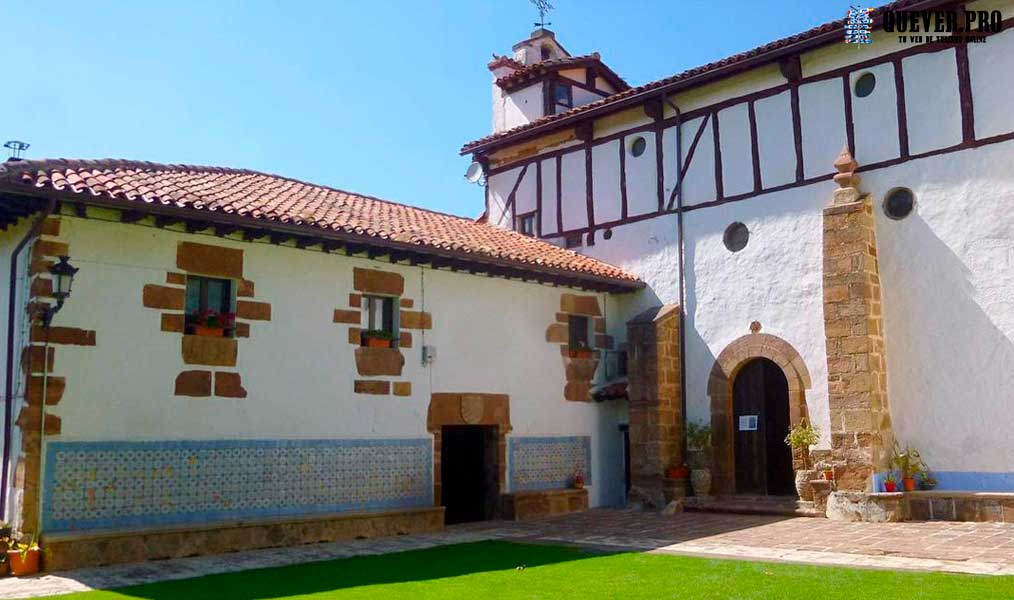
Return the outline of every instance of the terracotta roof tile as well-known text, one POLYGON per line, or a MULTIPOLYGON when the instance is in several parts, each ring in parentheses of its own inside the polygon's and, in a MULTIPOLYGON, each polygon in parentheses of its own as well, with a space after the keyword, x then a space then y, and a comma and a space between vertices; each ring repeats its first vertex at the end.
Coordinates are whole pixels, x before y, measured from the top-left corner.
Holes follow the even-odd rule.
POLYGON ((316 230, 326 230, 411 244, 424 253, 427 248, 447 250, 476 257, 511 262, 518 268, 533 267, 581 278, 610 280, 622 284, 640 284, 637 277, 616 267, 533 238, 468 219, 256 171, 204 166, 170 165, 116 159, 88 160, 51 159, 0 163, 0 189, 23 191, 27 188, 41 192, 54 191, 101 198, 122 203, 124 209, 143 210, 145 206, 155 204, 242 216, 251 219, 251 226, 270 228, 271 221, 306 227, 310 235, 316 230))
MULTIPOLYGON (((594 102, 579 106, 564 112, 539 118, 528 123, 475 140, 464 145, 460 151, 462 155, 488 143, 498 141, 549 124, 576 118, 583 113, 611 104, 642 93, 666 87, 705 73, 740 63, 776 50, 838 30, 843 30, 846 20, 842 18, 810 29, 707 64, 684 71, 680 73, 639 86, 630 88, 594 102)), ((929 5, 942 4, 946 2, 928 2, 924 0, 898 0, 874 9, 872 15, 877 26, 877 20, 884 11, 907 9, 917 5, 929 5)))
POLYGON ((629 88, 628 84, 617 74, 601 61, 600 55, 596 52, 588 55, 565 57, 544 60, 530 65, 524 66, 496 80, 496 85, 506 90, 515 88, 524 82, 536 78, 545 73, 573 67, 582 67, 593 66, 601 70, 601 75, 609 80, 617 89, 622 90, 629 88))

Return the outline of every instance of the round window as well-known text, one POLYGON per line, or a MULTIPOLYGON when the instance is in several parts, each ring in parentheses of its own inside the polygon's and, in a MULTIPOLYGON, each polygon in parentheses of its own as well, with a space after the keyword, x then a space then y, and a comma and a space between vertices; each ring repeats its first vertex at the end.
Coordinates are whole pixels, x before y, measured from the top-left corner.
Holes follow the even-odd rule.
POLYGON ((905 218, 910 215, 914 208, 915 201, 914 195, 910 189, 906 188, 897 188, 889 191, 883 202, 883 209, 885 214, 890 218, 896 220, 900 220, 905 218))
POLYGON ((745 248, 749 240, 749 231, 743 223, 739 222, 734 222, 727 227, 723 236, 723 241, 726 248, 732 252, 737 252, 745 248))
POLYGON ((874 90, 876 83, 876 78, 874 74, 870 72, 866 72, 859 77, 855 82, 854 87, 854 91, 856 96, 861 98, 869 96, 874 90))
POLYGON ((633 156, 636 157, 643 155, 647 147, 647 143, 644 137, 639 136, 633 140, 630 146, 630 151, 633 156))

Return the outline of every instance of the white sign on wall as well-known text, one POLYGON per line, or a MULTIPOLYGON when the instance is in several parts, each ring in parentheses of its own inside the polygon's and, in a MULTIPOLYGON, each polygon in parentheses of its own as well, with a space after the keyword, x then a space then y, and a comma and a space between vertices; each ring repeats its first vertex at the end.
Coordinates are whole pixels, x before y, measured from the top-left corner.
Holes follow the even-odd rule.
POLYGON ((743 415, 739 417, 739 431, 756 431, 758 428, 758 415, 743 415))

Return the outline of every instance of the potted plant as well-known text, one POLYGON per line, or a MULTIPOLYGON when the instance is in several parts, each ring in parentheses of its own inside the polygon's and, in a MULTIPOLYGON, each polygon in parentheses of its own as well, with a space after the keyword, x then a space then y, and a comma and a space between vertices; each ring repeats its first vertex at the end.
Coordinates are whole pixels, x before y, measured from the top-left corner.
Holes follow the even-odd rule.
POLYGON ((372 348, 391 348, 394 337, 392 333, 382 330, 367 330, 362 335, 365 345, 372 348))
POLYGON ((583 341, 579 341, 570 348, 570 357, 584 359, 592 358, 593 354, 593 350, 583 341))
POLYGON ((7 561, 9 565, 11 574, 15 576, 22 576, 34 574, 39 571, 41 550, 33 537, 32 542, 28 543, 16 541, 12 541, 9 545, 6 555, 7 561))
POLYGON ((226 313, 222 314, 212 310, 206 310, 191 316, 191 328, 194 335, 209 337, 224 337, 227 331, 233 328, 235 316, 233 313, 226 313))
POLYGON ((885 491, 889 493, 894 493, 897 489, 896 480, 893 472, 887 474, 884 484, 885 491))
POLYGON ((583 489, 585 484, 585 479, 582 471, 578 470, 573 476, 572 481, 572 487, 575 489, 583 489))
POLYGON ((710 469, 707 466, 707 459, 711 449, 712 441, 712 430, 710 426, 693 422, 688 422, 686 428, 688 448, 693 452, 692 461, 696 463, 691 471, 691 485, 695 495, 700 496, 709 496, 712 480, 710 469))
POLYGON ((667 468, 665 474, 666 478, 671 479, 687 479, 690 475, 690 468, 684 464, 667 468))
POLYGON ((812 490, 808 482, 816 477, 816 471, 809 468, 809 453, 810 447, 817 444, 820 439, 820 435, 807 420, 803 419, 799 424, 791 428, 784 442, 791 447, 794 451, 798 450, 801 455, 803 468, 797 471, 795 475, 795 486, 800 499, 807 500, 812 500, 812 490))
POLYGON ((833 466, 826 466, 823 470, 823 476, 826 481, 834 481, 834 470, 833 466))
POLYGON ((927 491, 933 489, 937 486, 938 482, 928 471, 924 470, 919 472, 918 481, 918 489, 927 491))
POLYGON ((916 478, 917 474, 925 469, 919 451, 907 445, 903 452, 895 441, 894 448, 894 455, 891 462, 900 470, 902 478, 903 488, 907 493, 916 489, 916 478))

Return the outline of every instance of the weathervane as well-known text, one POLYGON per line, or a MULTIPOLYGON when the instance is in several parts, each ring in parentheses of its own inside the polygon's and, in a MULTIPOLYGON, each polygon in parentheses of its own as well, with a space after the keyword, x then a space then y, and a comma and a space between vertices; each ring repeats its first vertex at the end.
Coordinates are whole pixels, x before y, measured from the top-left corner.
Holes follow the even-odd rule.
POLYGON ((540 21, 533 24, 541 28, 545 28, 546 25, 550 25, 553 23, 547 23, 545 20, 545 16, 549 11, 554 9, 553 5, 547 0, 529 0, 538 10, 540 17, 540 21))

